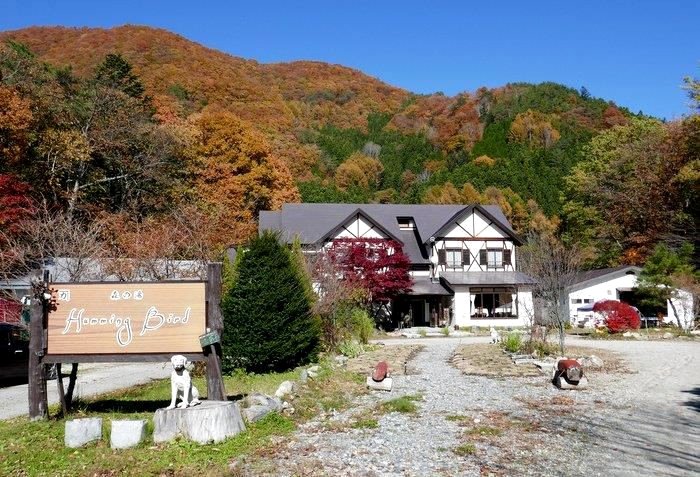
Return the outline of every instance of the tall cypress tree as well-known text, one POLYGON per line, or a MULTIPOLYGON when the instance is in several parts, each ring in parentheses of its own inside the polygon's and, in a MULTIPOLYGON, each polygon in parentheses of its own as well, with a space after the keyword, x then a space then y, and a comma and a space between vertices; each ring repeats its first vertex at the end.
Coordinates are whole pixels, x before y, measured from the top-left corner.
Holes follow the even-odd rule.
POLYGON ((311 313, 311 300, 307 293, 308 287, 289 250, 279 242, 278 237, 274 233, 266 232, 251 241, 248 248, 238 260, 235 281, 228 291, 222 303, 225 325, 222 341, 224 360, 224 369, 227 373, 239 367, 254 372, 279 371, 291 368, 316 358, 320 337, 320 326, 311 313))

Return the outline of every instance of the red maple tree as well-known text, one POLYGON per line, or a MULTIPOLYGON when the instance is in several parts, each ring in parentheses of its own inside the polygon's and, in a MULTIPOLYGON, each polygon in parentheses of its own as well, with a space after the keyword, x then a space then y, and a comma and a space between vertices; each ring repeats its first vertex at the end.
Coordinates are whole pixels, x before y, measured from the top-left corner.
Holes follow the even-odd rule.
POLYGON ((335 265, 342 278, 353 287, 362 289, 367 292, 368 302, 387 302, 399 295, 410 291, 414 282, 409 274, 410 260, 404 252, 400 243, 394 240, 378 239, 339 239, 334 241, 327 251, 328 256, 335 265))
POLYGON ((11 235, 19 232, 21 228, 22 222, 30 218, 36 211, 35 206, 29 195, 30 189, 29 185, 17 179, 14 175, 8 174, 0 174, 0 229, 6 233, 11 235))
POLYGON ((623 302, 615 300, 604 300, 594 304, 593 311, 603 314, 605 318, 605 324, 609 331, 613 333, 625 331, 632 329, 639 329, 641 321, 638 312, 631 306, 623 302))

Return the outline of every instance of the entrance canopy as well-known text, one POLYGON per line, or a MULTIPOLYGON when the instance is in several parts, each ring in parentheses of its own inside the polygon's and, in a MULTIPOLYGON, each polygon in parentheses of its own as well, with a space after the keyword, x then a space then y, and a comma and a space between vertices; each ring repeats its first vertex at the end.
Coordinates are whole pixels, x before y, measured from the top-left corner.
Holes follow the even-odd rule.
POLYGON ((451 296, 453 293, 441 284, 436 282, 432 282, 429 277, 414 277, 414 284, 411 291, 407 294, 413 296, 422 295, 445 296, 451 296))

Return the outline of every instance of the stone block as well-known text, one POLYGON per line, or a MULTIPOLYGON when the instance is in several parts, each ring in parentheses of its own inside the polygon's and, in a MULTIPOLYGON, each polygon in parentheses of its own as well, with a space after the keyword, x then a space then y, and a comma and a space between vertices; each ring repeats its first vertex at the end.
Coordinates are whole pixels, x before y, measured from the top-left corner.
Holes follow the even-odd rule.
POLYGON ((588 379, 584 376, 579 380, 578 384, 569 383, 562 377, 557 377, 555 381, 555 385, 560 389, 569 390, 579 390, 586 389, 588 385, 588 379))
POLYGON ((223 401, 203 401, 199 406, 182 409, 158 409, 154 416, 154 433, 153 437, 155 443, 170 441, 179 436, 203 444, 222 441, 227 438, 232 437, 245 430, 245 425, 238 404, 233 402, 223 401))
POLYGON ((366 383, 368 388, 372 390, 387 391, 392 391, 393 379, 391 378, 386 378, 379 382, 374 381, 371 376, 368 376, 366 383))
POLYGON ((73 448, 81 447, 90 442, 97 441, 102 438, 102 418, 85 418, 81 419, 69 420, 65 422, 65 431, 64 442, 66 447, 73 448))
POLYGON ((140 444, 145 439, 146 433, 146 420, 112 420, 111 423, 110 446, 114 449, 122 449, 134 447, 140 444))

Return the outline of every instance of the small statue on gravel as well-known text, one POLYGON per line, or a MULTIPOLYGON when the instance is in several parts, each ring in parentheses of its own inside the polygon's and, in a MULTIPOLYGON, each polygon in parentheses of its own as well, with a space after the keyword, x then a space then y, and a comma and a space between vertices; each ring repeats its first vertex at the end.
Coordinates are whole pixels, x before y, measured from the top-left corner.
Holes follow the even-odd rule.
POLYGON ((182 355, 175 355, 170 358, 173 369, 171 376, 171 401, 167 409, 175 409, 177 398, 182 401, 176 406, 182 409, 200 404, 198 389, 193 384, 189 372, 186 368, 188 361, 186 357, 182 355))
POLYGON ((584 389, 587 385, 587 378, 584 376, 583 367, 576 359, 560 359, 554 367, 552 381, 554 385, 561 389, 584 389))

